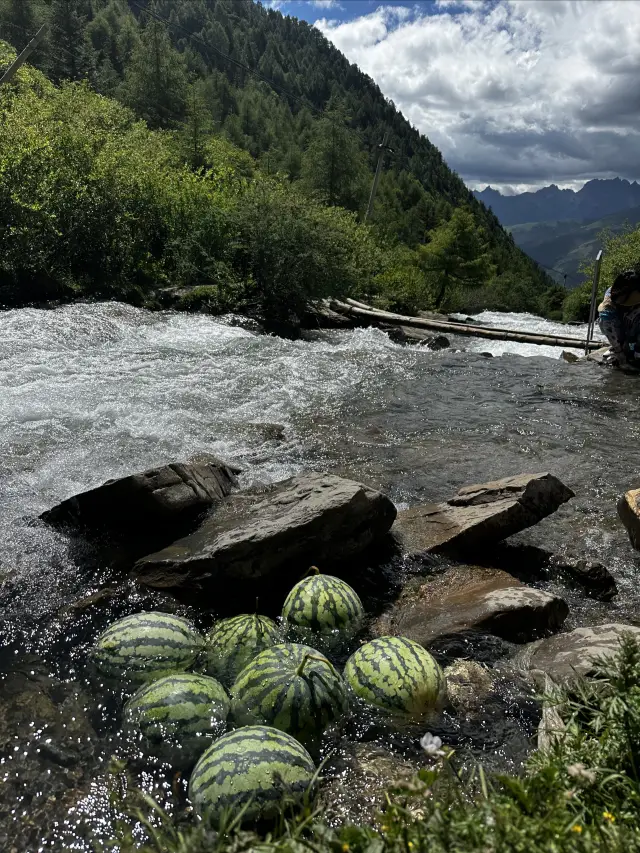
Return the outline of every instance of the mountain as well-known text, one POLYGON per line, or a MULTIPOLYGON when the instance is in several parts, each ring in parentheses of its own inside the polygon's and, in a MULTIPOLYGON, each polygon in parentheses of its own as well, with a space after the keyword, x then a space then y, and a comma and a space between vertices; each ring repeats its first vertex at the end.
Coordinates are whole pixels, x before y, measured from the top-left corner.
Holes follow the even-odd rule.
POLYGON ((20 50, 45 19, 49 23, 48 36, 35 55, 34 64, 56 84, 86 80, 94 90, 129 107, 153 129, 181 140, 186 159, 195 171, 203 166, 203 139, 215 135, 250 153, 260 173, 283 182, 325 206, 345 208, 362 221, 382 140, 388 138, 383 171, 369 224, 382 248, 392 247, 399 261, 394 270, 384 272, 383 297, 393 304, 409 306, 422 293, 438 300, 442 284, 450 281, 449 262, 436 253, 454 255, 462 245, 467 256, 452 259, 464 286, 468 270, 476 270, 475 286, 486 272, 486 280, 514 278, 520 285, 518 309, 525 293, 527 310, 536 310, 539 296, 555 286, 551 278, 517 247, 509 234, 444 161, 441 152, 404 117, 378 86, 311 25, 249 0, 31 0, 0 0, 0 36, 20 50), (474 253, 487 260, 474 268, 474 253), (409 278, 414 284, 411 298, 406 297, 409 278))
POLYGON ((566 285, 570 290, 579 285, 584 277, 579 271, 580 265, 585 261, 593 259, 602 245, 601 233, 605 231, 614 235, 623 233, 627 227, 640 224, 640 206, 631 208, 600 218, 584 222, 570 220, 520 224, 514 225, 509 229, 517 245, 545 268, 558 283, 564 283, 564 274, 567 275, 566 285))
POLYGON ((597 179, 589 181, 577 192, 570 189, 560 189, 554 184, 536 191, 506 197, 489 186, 484 190, 474 192, 475 197, 494 213, 504 226, 542 222, 561 221, 571 220, 575 221, 594 220, 629 209, 640 206, 640 184, 619 178, 612 179, 597 179))

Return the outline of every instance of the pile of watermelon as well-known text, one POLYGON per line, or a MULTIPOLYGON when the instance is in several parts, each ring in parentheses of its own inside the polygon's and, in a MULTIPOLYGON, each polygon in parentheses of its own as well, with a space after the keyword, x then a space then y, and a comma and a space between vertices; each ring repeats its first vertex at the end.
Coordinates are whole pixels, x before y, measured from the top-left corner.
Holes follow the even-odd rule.
POLYGON ((391 714, 419 716, 438 708, 447 690, 442 671, 430 654, 418 644, 403 637, 382 637, 363 644, 350 656, 341 674, 325 651, 327 636, 353 640, 364 624, 365 612, 357 593, 342 580, 316 571, 291 589, 278 622, 259 614, 244 614, 218 621, 205 637, 185 618, 158 612, 139 613, 119 620, 98 637, 90 657, 103 678, 137 688, 124 706, 123 725, 144 753, 190 773, 189 796, 198 814, 219 825, 226 815, 241 812, 243 822, 269 818, 311 802, 317 788, 317 770, 312 756, 318 756, 323 733, 361 703, 391 714))

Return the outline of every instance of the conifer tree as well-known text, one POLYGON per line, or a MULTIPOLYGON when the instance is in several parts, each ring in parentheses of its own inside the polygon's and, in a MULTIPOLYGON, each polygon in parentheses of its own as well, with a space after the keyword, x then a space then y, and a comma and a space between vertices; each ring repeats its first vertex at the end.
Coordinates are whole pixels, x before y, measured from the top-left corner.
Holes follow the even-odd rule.
POLYGON ((164 26, 160 21, 152 20, 145 25, 139 44, 134 48, 121 92, 122 99, 149 123, 153 127, 166 128, 173 127, 185 117, 188 92, 188 84, 183 58, 172 46, 164 26))

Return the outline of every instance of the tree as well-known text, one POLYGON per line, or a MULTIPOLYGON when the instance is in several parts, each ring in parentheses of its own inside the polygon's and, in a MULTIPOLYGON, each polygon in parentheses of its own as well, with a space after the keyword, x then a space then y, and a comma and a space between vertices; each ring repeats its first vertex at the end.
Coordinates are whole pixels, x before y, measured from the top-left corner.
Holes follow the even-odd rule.
POLYGON ((183 58, 172 46, 163 24, 152 19, 146 26, 142 34, 140 42, 133 51, 121 92, 122 99, 149 123, 151 127, 168 128, 174 126, 184 118, 186 112, 188 85, 183 58))
POLYGON ((366 202, 369 184, 371 177, 357 139, 346 125, 346 116, 340 108, 331 108, 315 122, 309 144, 303 156, 301 173, 303 186, 315 195, 318 200, 331 206, 339 205, 353 211, 360 211, 366 202))
POLYGON ((439 283, 435 298, 435 307, 440 307, 448 290, 454 282, 467 286, 480 286, 494 274, 488 250, 488 244, 484 242, 472 214, 467 210, 458 208, 448 222, 431 232, 429 244, 418 247, 418 263, 425 272, 435 273, 438 277, 439 283))
MULTIPOLYGON (((0 39, 4 39, 15 47, 20 53, 38 30, 45 19, 46 9, 43 0, 32 0, 28 3, 23 0, 0 0, 0 39)), ((40 48, 30 56, 30 64, 38 64, 39 58, 42 54, 40 48)))
POLYGON ((186 112, 186 120, 181 132, 182 145, 185 158, 192 168, 197 169, 204 165, 206 144, 214 129, 214 123, 208 104, 206 81, 199 80, 192 84, 189 90, 186 112))
POLYGON ((51 0, 49 23, 49 43, 50 47, 46 69, 48 76, 55 81, 70 80, 92 79, 95 71, 94 55, 87 37, 87 19, 91 9, 87 0, 51 0))

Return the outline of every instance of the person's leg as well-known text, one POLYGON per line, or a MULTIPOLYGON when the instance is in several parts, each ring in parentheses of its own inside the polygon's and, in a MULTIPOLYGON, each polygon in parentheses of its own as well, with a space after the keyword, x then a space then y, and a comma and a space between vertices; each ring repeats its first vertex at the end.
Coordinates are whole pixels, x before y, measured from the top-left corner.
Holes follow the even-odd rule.
POLYGON ((621 362, 625 360, 624 350, 623 352, 624 336, 621 318, 618 312, 615 308, 610 308, 601 312, 599 316, 599 325, 602 332, 608 340, 614 355, 621 362))

